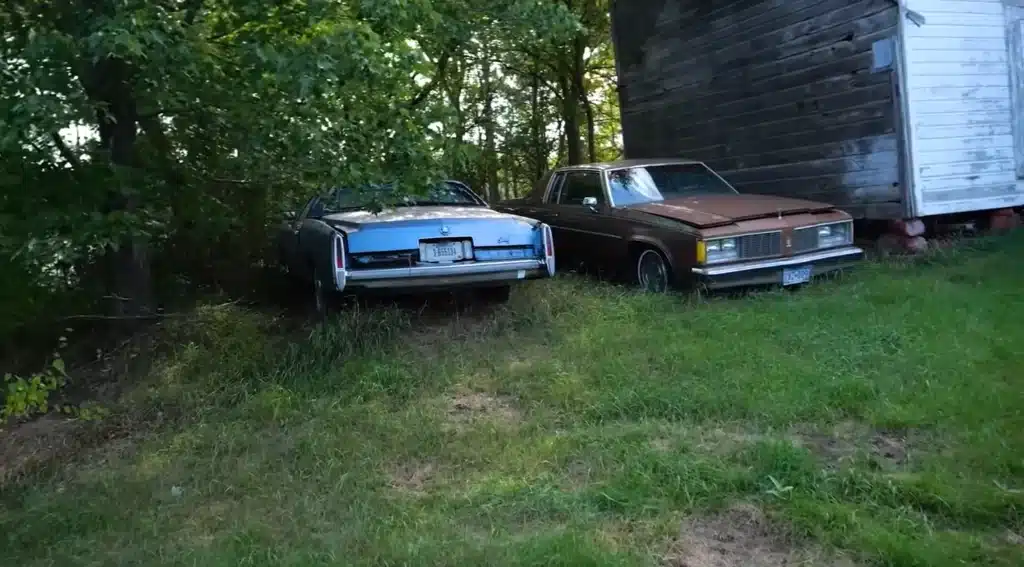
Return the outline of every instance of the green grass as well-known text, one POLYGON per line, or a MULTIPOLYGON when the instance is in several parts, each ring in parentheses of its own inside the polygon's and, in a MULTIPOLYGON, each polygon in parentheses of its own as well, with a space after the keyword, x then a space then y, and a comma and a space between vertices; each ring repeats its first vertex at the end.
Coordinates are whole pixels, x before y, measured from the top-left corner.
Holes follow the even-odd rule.
POLYGON ((705 300, 640 295, 589 280, 565 277, 521 287, 508 307, 493 313, 428 322, 398 309, 353 310, 316 329, 293 332, 269 315, 236 307, 208 308, 163 330, 175 349, 124 397, 126 412, 173 416, 168 425, 97 449, 8 486, 0 493, 0 565, 597 565, 660 565, 684 523, 744 501, 764 509, 790 545, 842 552, 865 566, 1024 565, 1024 548, 1012 538, 1024 530, 1024 239, 1019 234, 929 256, 919 261, 870 264, 849 277, 800 290, 705 300), (894 455, 873 447, 895 443, 894 455))

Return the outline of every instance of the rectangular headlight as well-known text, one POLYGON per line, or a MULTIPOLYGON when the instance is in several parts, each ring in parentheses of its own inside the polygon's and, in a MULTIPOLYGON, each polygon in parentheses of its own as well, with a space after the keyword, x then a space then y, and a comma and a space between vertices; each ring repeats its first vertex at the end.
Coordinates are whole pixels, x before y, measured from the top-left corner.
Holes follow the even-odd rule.
POLYGON ((703 247, 703 258, 699 258, 702 254, 698 253, 698 259, 708 264, 725 262, 738 259, 739 256, 737 243, 735 238, 721 238, 702 242, 703 247))
POLYGON ((820 226, 817 228, 818 248, 828 248, 852 244, 852 222, 844 222, 820 226))

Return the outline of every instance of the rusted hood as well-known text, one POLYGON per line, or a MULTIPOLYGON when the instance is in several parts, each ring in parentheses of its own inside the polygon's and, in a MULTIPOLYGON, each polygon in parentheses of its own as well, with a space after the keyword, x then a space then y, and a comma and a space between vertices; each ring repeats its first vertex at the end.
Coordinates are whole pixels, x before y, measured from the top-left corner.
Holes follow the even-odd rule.
POLYGON ((766 195, 737 194, 735 195, 704 195, 629 206, 629 208, 660 216, 682 221, 700 228, 728 225, 738 221, 793 214, 820 212, 832 210, 833 206, 824 203, 766 195))

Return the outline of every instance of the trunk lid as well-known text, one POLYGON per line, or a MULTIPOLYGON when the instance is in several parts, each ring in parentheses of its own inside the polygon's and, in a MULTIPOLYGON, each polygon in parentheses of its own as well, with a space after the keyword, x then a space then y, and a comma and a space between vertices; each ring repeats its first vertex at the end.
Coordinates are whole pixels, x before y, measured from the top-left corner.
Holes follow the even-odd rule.
POLYGON ((474 247, 533 246, 537 241, 535 221, 483 207, 450 207, 415 207, 388 209, 375 214, 367 211, 354 211, 327 215, 322 219, 326 223, 347 233, 348 251, 354 254, 376 252, 405 251, 418 249, 420 240, 472 240, 474 247))

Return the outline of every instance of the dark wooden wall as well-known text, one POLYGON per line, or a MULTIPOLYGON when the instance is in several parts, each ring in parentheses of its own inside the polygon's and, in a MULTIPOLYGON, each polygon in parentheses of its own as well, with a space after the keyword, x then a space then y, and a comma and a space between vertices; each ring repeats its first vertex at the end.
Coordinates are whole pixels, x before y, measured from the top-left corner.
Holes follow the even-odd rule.
POLYGON ((612 2, 613 34, 616 47, 625 152, 631 158, 683 156, 705 161, 743 191, 825 200, 844 207, 858 217, 887 217, 900 215, 902 198, 899 131, 893 93, 894 71, 872 72, 872 43, 896 35, 898 12, 894 0, 616 0, 612 2))

